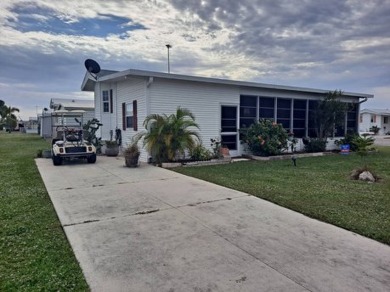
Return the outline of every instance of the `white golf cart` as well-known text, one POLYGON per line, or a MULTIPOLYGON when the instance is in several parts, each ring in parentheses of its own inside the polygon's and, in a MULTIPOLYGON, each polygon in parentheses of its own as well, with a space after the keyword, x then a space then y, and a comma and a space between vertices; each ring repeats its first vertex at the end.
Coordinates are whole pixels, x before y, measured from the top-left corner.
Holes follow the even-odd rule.
POLYGON ((80 110, 74 111, 59 110, 54 113, 56 118, 55 129, 54 133, 55 137, 52 140, 52 158, 54 166, 61 165, 64 160, 79 159, 86 159, 88 163, 96 163, 96 149, 94 145, 84 140, 83 121, 83 113, 85 112, 80 110))

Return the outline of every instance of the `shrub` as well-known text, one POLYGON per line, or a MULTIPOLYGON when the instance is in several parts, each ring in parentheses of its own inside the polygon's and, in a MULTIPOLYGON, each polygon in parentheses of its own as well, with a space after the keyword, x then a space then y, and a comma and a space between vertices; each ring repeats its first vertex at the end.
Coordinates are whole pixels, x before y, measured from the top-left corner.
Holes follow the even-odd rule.
POLYGON ((202 145, 200 144, 198 144, 195 148, 190 151, 190 153, 191 159, 196 160, 210 160, 212 156, 213 156, 211 152, 202 145))
POLYGON ((354 139, 359 136, 358 134, 354 133, 350 134, 348 134, 343 138, 339 140, 335 140, 335 143, 337 146, 349 144, 350 146, 350 150, 352 151, 356 151, 357 149, 356 145, 353 142, 354 139))
POLYGON ((322 139, 316 138, 303 138, 304 147, 305 151, 309 153, 319 152, 323 152, 327 149, 326 148, 327 141, 322 139))
POLYGON ((143 143, 155 162, 159 165, 163 162, 170 162, 175 161, 180 155, 184 156, 186 151, 191 152, 193 148, 197 145, 197 141, 200 141, 200 137, 196 129, 200 129, 198 125, 195 121, 194 115, 187 109, 178 107, 175 114, 167 115, 151 114, 146 117, 143 124, 145 127, 146 131, 140 133, 135 136, 135 140, 137 141, 143 138, 143 143))
POLYGON ((240 132, 243 134, 244 142, 247 143, 250 150, 254 155, 267 156, 277 155, 281 153, 283 149, 287 149, 288 145, 288 134, 281 124, 277 124, 271 120, 261 119, 253 124, 248 128, 240 132))
POLYGON ((368 148, 374 144, 374 138, 370 137, 369 136, 365 137, 356 136, 353 140, 352 142, 356 148, 357 154, 362 158, 365 156, 367 156, 369 150, 371 150, 372 149, 368 148))

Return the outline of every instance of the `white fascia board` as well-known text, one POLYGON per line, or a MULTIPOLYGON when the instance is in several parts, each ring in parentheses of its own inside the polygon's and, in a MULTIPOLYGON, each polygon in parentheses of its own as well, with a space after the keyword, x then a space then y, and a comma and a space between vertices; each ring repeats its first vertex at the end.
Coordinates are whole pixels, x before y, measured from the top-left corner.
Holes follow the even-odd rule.
MULTIPOLYGON (((136 76, 145 77, 152 77, 176 80, 199 82, 227 85, 243 87, 260 88, 300 92, 320 94, 325 94, 329 92, 329 90, 316 89, 310 88, 299 87, 278 85, 261 83, 223 79, 203 77, 158 72, 140 70, 130 69, 127 70, 111 74, 99 78, 99 81, 119 81, 124 80, 128 77, 136 76)), ((375 95, 370 94, 347 92, 343 92, 343 96, 355 97, 360 98, 373 98, 375 95)))

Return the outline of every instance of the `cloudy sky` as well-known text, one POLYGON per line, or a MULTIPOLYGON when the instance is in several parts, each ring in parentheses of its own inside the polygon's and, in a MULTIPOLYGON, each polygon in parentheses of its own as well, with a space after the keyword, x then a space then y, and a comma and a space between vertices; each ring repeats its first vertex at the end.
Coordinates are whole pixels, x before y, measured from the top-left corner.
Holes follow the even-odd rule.
POLYGON ((61 1, 47 0, 26 1, 20 0, 0 0, 0 98, 10 105, 20 108, 20 117, 25 119, 48 107, 51 98, 93 98, 91 93, 80 92, 80 86, 85 73, 84 59, 91 58, 99 62, 102 68, 115 70, 138 69, 167 72, 167 43, 172 45, 170 52, 172 73, 224 78, 275 84, 357 92, 374 94, 375 98, 362 106, 372 108, 390 108, 390 0, 329 0, 325 1, 309 0, 122 0, 113 1, 105 0, 65 0, 61 1))

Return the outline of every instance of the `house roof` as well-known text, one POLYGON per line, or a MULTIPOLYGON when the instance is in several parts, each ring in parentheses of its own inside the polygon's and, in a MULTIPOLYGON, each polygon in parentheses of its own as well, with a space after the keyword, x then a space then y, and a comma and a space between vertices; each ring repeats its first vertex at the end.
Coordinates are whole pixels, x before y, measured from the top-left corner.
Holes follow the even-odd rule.
MULTIPOLYGON (((130 69, 123 71, 112 71, 115 72, 97 78, 100 82, 109 81, 114 82, 124 80, 128 77, 139 77, 160 78, 173 80, 177 80, 199 82, 218 84, 236 86, 250 88, 258 88, 280 90, 294 91, 318 94, 325 94, 329 92, 329 90, 316 89, 312 88, 299 87, 279 85, 262 83, 242 81, 214 78, 176 74, 141 70, 130 69)), ((362 93, 343 92, 343 96, 348 96, 362 98, 373 98, 375 95, 362 93)), ((94 91, 94 86, 87 87, 84 81, 82 87, 82 91, 94 91)), ((89 75, 88 71, 85 76, 89 75)), ((93 80, 91 81, 95 82, 97 81, 93 80)))
MULTIPOLYGON (((84 91, 94 91, 94 88, 96 81, 91 75, 89 72, 86 72, 81 86, 81 90, 84 91)), ((112 74, 119 72, 117 71, 111 70, 107 70, 103 69, 97 74, 96 75, 99 80, 104 76, 112 74)))
POLYGON ((359 112, 362 113, 367 113, 379 115, 390 115, 390 109, 363 109, 359 112))
POLYGON ((74 99, 56 98, 52 98, 50 102, 50 108, 55 110, 62 109, 70 110, 74 109, 87 110, 93 110, 94 108, 94 100, 82 99, 74 99))

